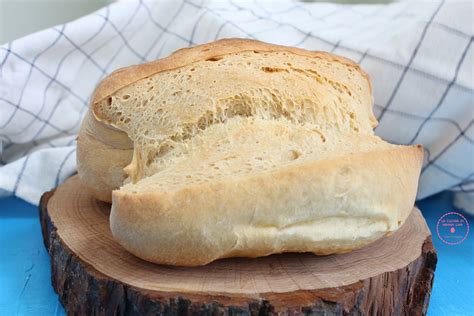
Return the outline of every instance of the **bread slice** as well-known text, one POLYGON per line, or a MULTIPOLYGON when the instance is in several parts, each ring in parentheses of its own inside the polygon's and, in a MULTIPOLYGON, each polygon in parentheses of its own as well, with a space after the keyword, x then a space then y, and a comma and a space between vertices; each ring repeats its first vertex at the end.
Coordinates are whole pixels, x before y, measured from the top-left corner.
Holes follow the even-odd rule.
POLYGON ((371 86, 367 76, 354 62, 330 54, 268 44, 251 40, 229 39, 177 51, 165 59, 116 71, 98 86, 78 138, 78 168, 81 181, 99 199, 112 202, 111 229, 116 240, 135 255, 152 262, 185 266, 202 265, 220 258, 239 256, 257 257, 282 252, 312 252, 318 254, 340 253, 359 248, 399 228, 413 207, 422 160, 422 146, 400 146, 387 143, 372 133, 377 122, 372 112, 371 86))

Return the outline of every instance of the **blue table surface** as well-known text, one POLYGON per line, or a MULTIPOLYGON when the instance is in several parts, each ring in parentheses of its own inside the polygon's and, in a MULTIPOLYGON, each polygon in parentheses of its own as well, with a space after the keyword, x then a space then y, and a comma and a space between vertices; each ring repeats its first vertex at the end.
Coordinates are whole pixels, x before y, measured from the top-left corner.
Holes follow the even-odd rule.
MULTIPOLYGON (((50 274, 50 260, 42 240, 37 207, 27 203, 17 198, 9 197, 0 200, 0 315, 64 315, 65 313, 51 285, 50 274)), ((441 315, 474 315, 474 262, 473 258, 474 238, 471 232, 466 240, 460 245, 452 246, 443 243, 436 234, 436 224, 438 220, 444 213, 454 210, 451 201, 451 195, 446 192, 418 202, 418 206, 422 211, 433 234, 433 241, 438 253, 438 261, 428 314, 432 316, 441 315)), ((473 218, 464 213, 471 227, 474 223, 473 218)))

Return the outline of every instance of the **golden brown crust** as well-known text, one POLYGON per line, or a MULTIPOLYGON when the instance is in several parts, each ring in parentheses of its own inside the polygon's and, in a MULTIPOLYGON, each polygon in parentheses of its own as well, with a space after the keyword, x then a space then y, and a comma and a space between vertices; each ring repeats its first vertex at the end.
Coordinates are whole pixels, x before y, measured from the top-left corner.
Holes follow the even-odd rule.
MULTIPOLYGON (((232 38, 230 39, 222 39, 217 41, 188 48, 184 48, 176 51, 169 56, 152 62, 131 66, 119 69, 112 73, 99 84, 94 93, 91 103, 93 106, 128 85, 157 73, 182 67, 198 61, 201 61, 224 55, 247 51, 270 52, 289 52, 298 55, 314 58, 322 58, 333 61, 336 61, 354 68, 364 76, 369 84, 369 91, 371 95, 371 88, 369 76, 361 69, 359 65, 349 59, 331 54, 326 52, 315 51, 266 43, 257 40, 232 38)), ((94 114, 100 117, 100 113, 94 109, 94 114)))
POLYGON ((133 145, 124 132, 118 131, 96 120, 88 110, 83 121, 77 140, 77 162, 78 174, 86 189, 92 193, 97 199, 111 203, 111 192, 122 185, 126 175, 123 168, 131 162, 133 151, 133 145))
POLYGON ((385 235, 398 229, 404 222, 413 208, 423 156, 422 146, 396 146, 392 149, 341 156, 330 160, 312 161, 290 167, 239 179, 219 181, 189 187, 173 192, 125 192, 118 190, 113 192, 113 205, 111 215, 111 229, 114 236, 125 248, 137 256, 156 263, 186 266, 202 265, 220 258, 239 256, 254 257, 287 251, 296 252, 313 252, 319 254, 341 253, 362 247, 385 235), (329 232, 323 233, 329 224, 329 232))

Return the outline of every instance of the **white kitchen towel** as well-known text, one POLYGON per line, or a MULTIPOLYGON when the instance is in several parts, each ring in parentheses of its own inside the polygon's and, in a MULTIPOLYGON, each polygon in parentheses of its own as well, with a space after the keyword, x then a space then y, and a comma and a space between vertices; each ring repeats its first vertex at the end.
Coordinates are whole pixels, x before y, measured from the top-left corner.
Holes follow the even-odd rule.
POLYGON ((473 150, 473 9, 471 1, 406 1, 382 5, 344 5, 324 3, 278 2, 233 2, 186 0, 182 1, 126 1, 115 3, 83 18, 33 34, 4 45, 0 49, 0 140, 3 146, 0 156, 0 195, 13 194, 31 203, 37 204, 42 193, 55 187, 76 171, 75 138, 92 92, 98 81, 117 68, 162 58, 177 49, 228 37, 252 38, 268 42, 330 52, 347 57, 359 63, 369 73, 373 83, 374 111, 380 122, 375 133, 391 142, 402 144, 422 143, 425 147, 425 157, 418 197, 422 198, 444 190, 454 190, 460 207, 473 208, 474 179, 473 150))

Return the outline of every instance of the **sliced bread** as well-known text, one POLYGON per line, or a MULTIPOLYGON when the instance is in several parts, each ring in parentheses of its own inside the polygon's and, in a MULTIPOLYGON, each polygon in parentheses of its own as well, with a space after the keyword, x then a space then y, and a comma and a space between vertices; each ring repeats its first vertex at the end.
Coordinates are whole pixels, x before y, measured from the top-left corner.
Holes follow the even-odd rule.
POLYGON ((341 253, 361 247, 401 227, 413 206, 422 160, 422 146, 402 146, 389 144, 375 135, 372 129, 378 124, 372 112, 371 86, 367 75, 353 62, 330 54, 268 44, 251 40, 229 39, 178 51, 164 59, 115 71, 97 87, 78 138, 78 169, 82 183, 99 199, 112 202, 111 229, 116 240, 132 253, 151 262, 178 265, 201 265, 220 258, 239 256, 254 257, 283 252, 341 253))

